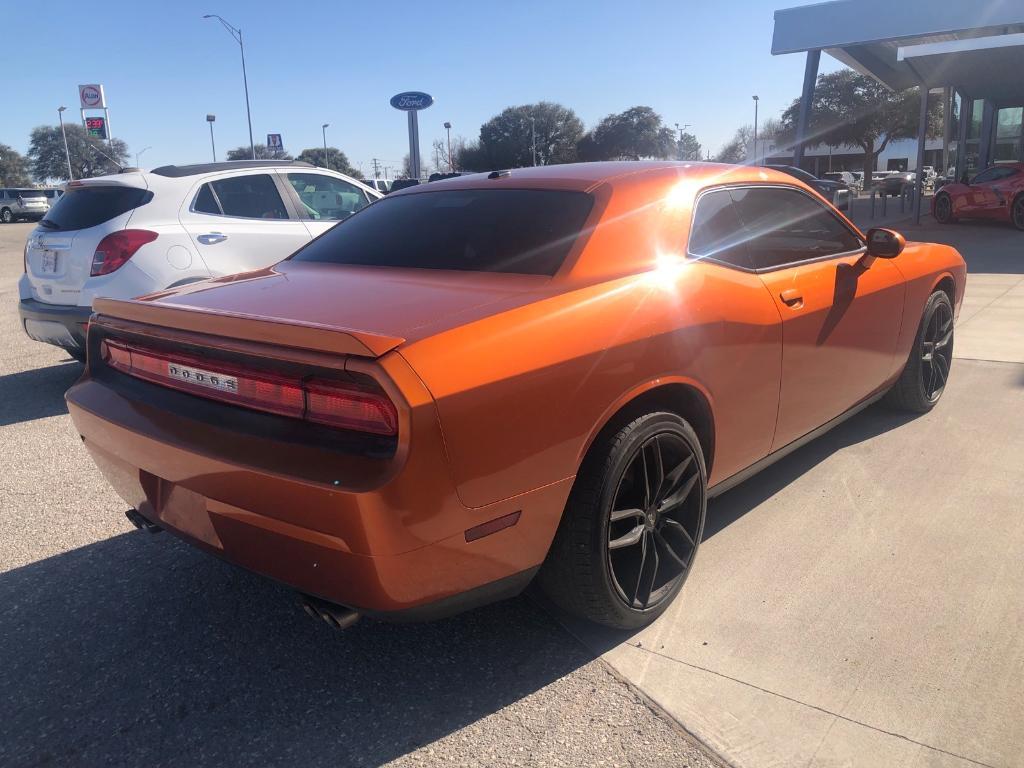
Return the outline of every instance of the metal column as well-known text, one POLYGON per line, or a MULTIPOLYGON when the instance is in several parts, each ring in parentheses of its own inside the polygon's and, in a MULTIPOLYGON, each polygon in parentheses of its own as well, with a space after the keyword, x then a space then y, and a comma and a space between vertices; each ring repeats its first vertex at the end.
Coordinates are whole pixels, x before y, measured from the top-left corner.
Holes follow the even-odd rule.
POLYGON ((973 99, 963 92, 959 90, 960 102, 960 110, 957 145, 956 176, 958 182, 967 172, 967 139, 971 113, 973 105, 973 99))
POLYGON ((986 98, 983 102, 983 108, 981 126, 979 138, 979 160, 978 167, 979 171, 983 170, 992 163, 992 153, 994 142, 994 134, 996 129, 995 108, 994 102, 986 98))
POLYGON ((928 87, 922 83, 919 87, 920 99, 920 111, 918 131, 918 141, 914 208, 914 218, 915 224, 920 224, 924 178, 923 171, 927 130, 928 104, 928 87))
POLYGON ((952 90, 950 86, 946 86, 943 90, 943 139, 941 161, 943 174, 948 173, 949 157, 949 150, 951 138, 952 96, 952 90))
POLYGON ((808 50, 807 54, 802 92, 796 132, 793 165, 801 168, 810 115, 814 94, 815 86, 820 60, 820 50, 808 50))
POLYGON ((417 111, 411 110, 407 112, 409 136, 409 156, 410 176, 419 180, 421 167, 420 162, 418 125, 417 111))

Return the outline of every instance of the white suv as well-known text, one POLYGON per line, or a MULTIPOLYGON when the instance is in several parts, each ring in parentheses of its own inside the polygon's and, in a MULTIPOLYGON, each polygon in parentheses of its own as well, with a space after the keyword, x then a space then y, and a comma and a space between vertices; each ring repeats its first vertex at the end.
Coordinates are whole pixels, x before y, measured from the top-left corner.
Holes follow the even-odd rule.
POLYGON ((73 181, 30 235, 25 250, 25 273, 19 282, 20 314, 25 332, 34 339, 60 346, 79 359, 84 358, 84 332, 95 297, 129 298, 212 277, 267 267, 281 260, 346 217, 382 196, 376 191, 345 175, 299 162, 265 161, 239 161, 196 165, 166 166, 146 172, 133 170, 114 175, 73 181))

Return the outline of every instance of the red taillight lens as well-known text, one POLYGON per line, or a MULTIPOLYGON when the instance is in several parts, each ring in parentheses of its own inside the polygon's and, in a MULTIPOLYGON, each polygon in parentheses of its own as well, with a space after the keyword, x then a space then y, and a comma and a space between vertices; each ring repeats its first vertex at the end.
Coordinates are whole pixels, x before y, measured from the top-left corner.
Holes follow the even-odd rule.
POLYGON ((397 433, 397 413, 394 405, 385 395, 360 389, 342 384, 315 381, 305 384, 306 400, 306 420, 354 430, 389 435, 397 433))
POLYGON ((112 368, 148 381, 203 397, 257 410, 343 428, 383 435, 397 434, 397 413, 394 405, 384 394, 351 384, 321 380, 310 382, 255 370, 239 365, 154 350, 105 339, 101 344, 101 358, 112 368))
POLYGON ((118 269, 132 257, 141 246, 156 239, 158 234, 149 230, 127 229, 106 236, 101 240, 94 253, 90 272, 90 276, 99 276, 111 273, 118 269))

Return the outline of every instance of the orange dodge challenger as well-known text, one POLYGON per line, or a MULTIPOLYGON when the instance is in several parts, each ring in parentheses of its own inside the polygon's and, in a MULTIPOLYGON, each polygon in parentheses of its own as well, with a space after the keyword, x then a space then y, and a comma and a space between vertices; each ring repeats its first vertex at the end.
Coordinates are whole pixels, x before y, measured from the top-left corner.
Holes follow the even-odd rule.
POLYGON ((701 541, 707 500, 881 397, 916 413, 931 410, 943 392, 952 361, 953 327, 965 288, 965 263, 954 248, 910 242, 889 229, 862 233, 813 190, 792 177, 766 168, 701 164, 628 162, 567 165, 479 174, 408 189, 364 208, 273 268, 203 282, 129 301, 97 300, 88 336, 88 368, 66 397, 84 443, 139 527, 168 530, 204 550, 292 586, 305 596, 307 610, 341 626, 362 614, 400 619, 430 619, 515 594, 536 577, 555 602, 589 619, 623 629, 638 627, 658 616, 679 592, 701 541))

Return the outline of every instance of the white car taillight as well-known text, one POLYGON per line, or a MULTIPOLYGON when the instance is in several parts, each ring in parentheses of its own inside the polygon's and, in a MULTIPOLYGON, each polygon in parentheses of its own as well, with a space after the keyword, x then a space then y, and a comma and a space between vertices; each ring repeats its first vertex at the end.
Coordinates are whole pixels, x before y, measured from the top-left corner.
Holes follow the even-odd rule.
POLYGON ((90 276, 99 276, 111 273, 118 269, 132 257, 141 246, 156 239, 158 234, 152 231, 135 229, 126 229, 106 236, 99 244, 93 256, 90 276))

